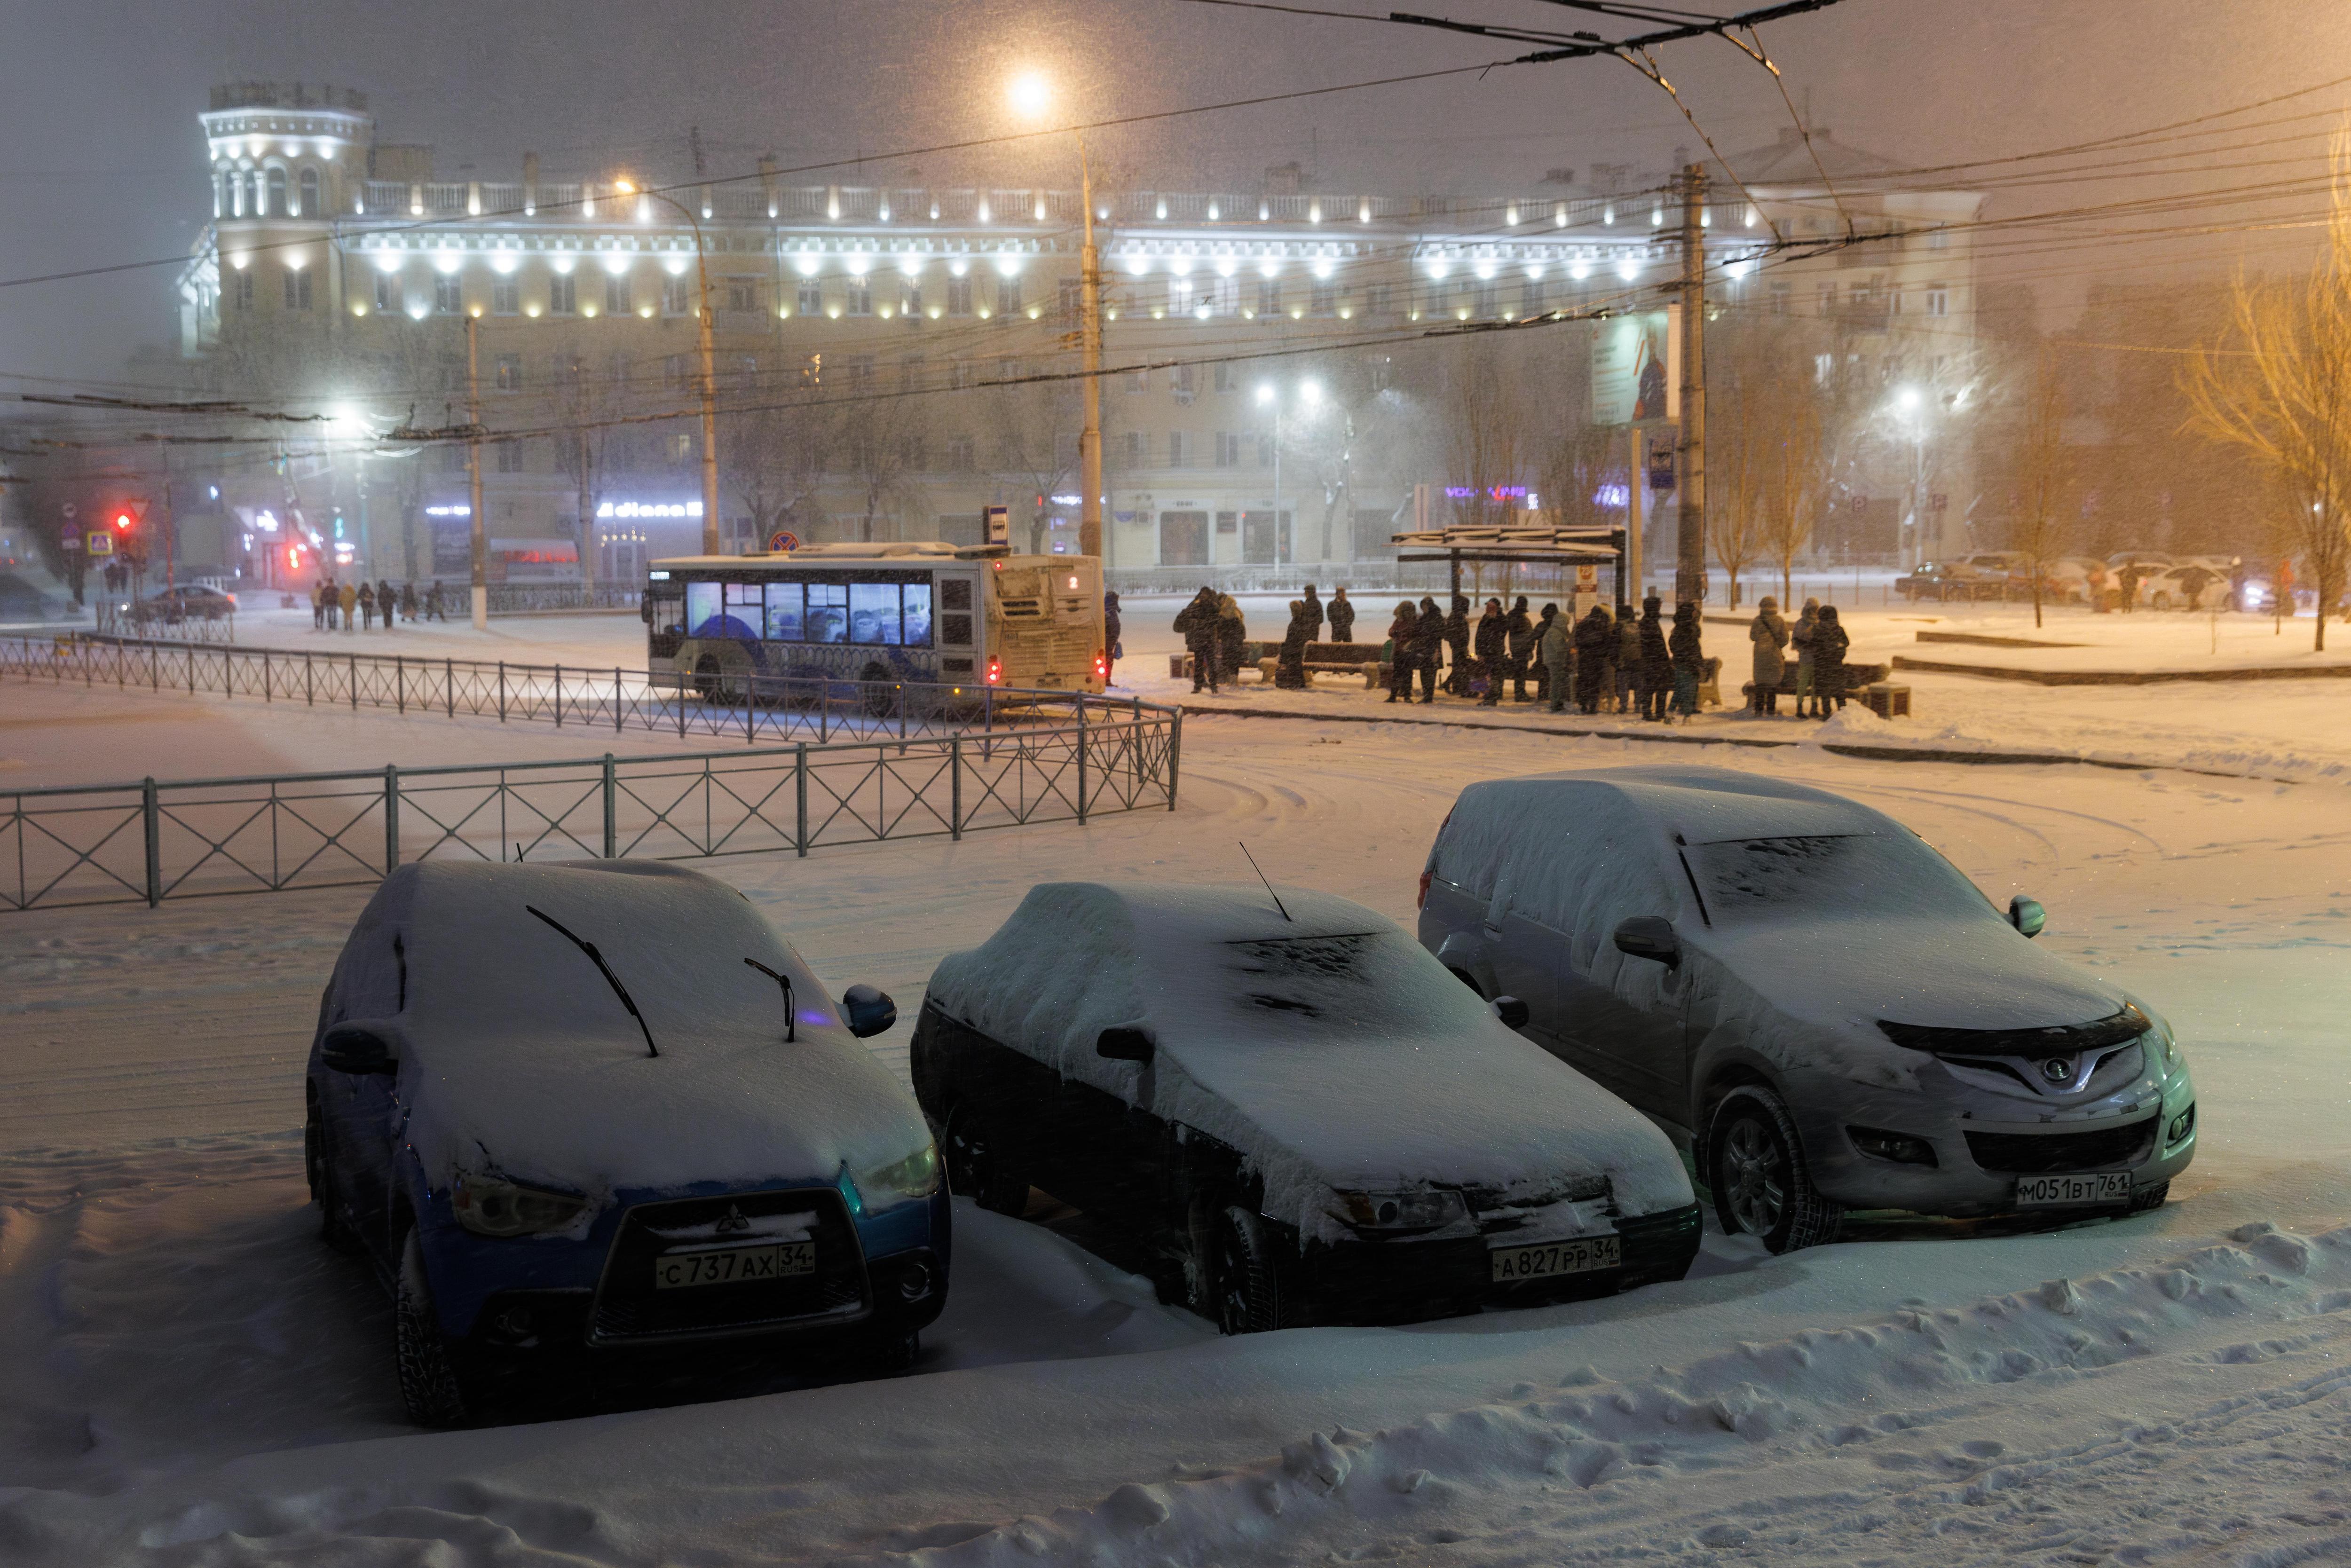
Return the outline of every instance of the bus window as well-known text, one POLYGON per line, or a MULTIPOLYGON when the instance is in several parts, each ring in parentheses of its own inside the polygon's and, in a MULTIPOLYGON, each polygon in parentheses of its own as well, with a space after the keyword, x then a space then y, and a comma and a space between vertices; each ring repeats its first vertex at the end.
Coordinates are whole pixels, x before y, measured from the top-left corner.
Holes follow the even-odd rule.
POLYGON ((852 583, 850 587, 851 623, 850 641, 855 643, 896 645, 901 642, 901 628, 899 584, 893 583, 852 583))
POLYGON ((904 586, 904 644, 909 647, 928 647, 931 643, 931 585, 910 583, 904 586))
POLYGON ((706 637, 718 636, 745 641, 757 641, 763 618, 761 584, 754 583, 726 583, 724 591, 726 612, 723 620, 716 629, 706 628, 697 634, 706 637))
POLYGON ((806 584, 806 640, 811 643, 840 643, 847 641, 849 630, 848 587, 844 583, 811 583, 806 584))
POLYGON ((802 635, 802 588, 801 584, 771 582, 766 585, 765 613, 765 638, 770 641, 799 642, 802 635))
POLYGON ((722 616, 722 585, 716 582, 691 581, 686 584, 686 624, 695 637, 724 635, 717 623, 722 616))

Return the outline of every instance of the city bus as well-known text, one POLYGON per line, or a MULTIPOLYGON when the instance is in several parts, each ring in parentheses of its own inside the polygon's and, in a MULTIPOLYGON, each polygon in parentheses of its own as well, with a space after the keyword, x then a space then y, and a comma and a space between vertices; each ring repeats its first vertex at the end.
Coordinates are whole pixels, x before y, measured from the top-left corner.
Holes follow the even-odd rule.
POLYGON ((1041 688, 1100 694, 1106 684, 1101 564, 1095 557, 1012 555, 1005 547, 913 543, 814 544, 789 551, 656 559, 649 564, 642 612, 648 630, 648 684, 695 690, 706 697, 738 698, 751 689, 750 676, 876 683, 925 683, 954 687, 1041 688))

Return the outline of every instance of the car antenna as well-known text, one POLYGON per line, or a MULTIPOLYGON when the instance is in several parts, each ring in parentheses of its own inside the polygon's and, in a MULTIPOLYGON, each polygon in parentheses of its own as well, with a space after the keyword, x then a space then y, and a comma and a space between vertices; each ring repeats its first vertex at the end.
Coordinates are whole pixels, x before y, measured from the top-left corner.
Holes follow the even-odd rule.
POLYGON ((796 998, 793 985, 789 977, 779 973, 756 959, 747 956, 742 960, 748 966, 776 980, 780 987, 787 1013, 787 1043, 796 1042, 796 998))
POLYGON ((639 1022, 650 1057, 658 1058, 660 1054, 643 1015, 622 983, 593 944, 580 937, 552 917, 535 906, 526 905, 526 911, 549 925, 570 941, 590 958, 609 983, 629 1014, 639 1022))
POLYGON ((1237 841, 1249 860, 1253 871, 1257 872, 1285 922, 1294 923, 1294 917, 1290 916, 1278 894, 1249 852, 1245 842, 1237 841))

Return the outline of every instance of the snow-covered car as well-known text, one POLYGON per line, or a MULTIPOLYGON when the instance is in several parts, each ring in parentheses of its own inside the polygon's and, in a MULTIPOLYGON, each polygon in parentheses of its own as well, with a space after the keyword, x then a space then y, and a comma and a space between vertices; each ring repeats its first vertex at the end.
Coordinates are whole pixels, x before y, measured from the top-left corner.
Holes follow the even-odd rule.
POLYGON ((2199 561, 2191 561, 2186 564, 2167 568, 2142 580, 2137 600, 2155 610, 2182 609, 2190 611, 2210 608, 2227 597, 2229 590, 2229 573, 2226 569, 2215 570, 2199 561))
POLYGON ((1033 1186, 1115 1228, 1151 1257, 1162 1289, 1236 1333, 1315 1322, 1395 1322, 1682 1277, 1698 1249, 1701 1214, 1669 1141, 1633 1109, 1522 1039, 1384 916, 1339 896, 1287 887, 1069 883, 1038 885, 985 945, 943 958, 933 977, 911 1046, 914 1090, 937 1130, 952 1188, 998 1212, 1019 1214, 1033 1186))
POLYGON ((1914 602, 1933 600, 1938 601, 1999 599, 2006 593, 2009 585, 2005 570, 1991 571, 1956 560, 1938 563, 1923 563, 1914 571, 1893 580, 1894 590, 1914 602))
POLYGON ((1847 1207, 1975 1217, 2020 1210, 2116 1214, 2156 1207, 2195 1152, 2195 1090, 2168 1024, 2131 994, 2033 946, 2043 909, 2020 897, 2004 915, 1944 856, 1886 815, 1820 789, 1710 767, 1635 767, 1485 782, 1466 789, 1437 837, 1423 878, 1419 938, 1442 963, 1481 993, 1523 998, 1531 1037, 1654 1117, 1693 1154, 1727 1231, 1756 1234, 1774 1251, 1832 1239, 1847 1207))
POLYGON ((143 601, 142 610, 147 615, 174 623, 189 619, 217 620, 235 614, 237 603, 235 594, 205 584, 183 584, 157 591, 143 601))
POLYGON ((858 1038, 890 1027, 895 1009, 879 991, 853 986, 837 1007, 791 946, 734 888, 663 862, 605 861, 554 866, 413 862, 387 877, 353 925, 325 992, 307 1073, 306 1154, 309 1185, 329 1241, 366 1255, 394 1298, 398 1379, 410 1416, 428 1426, 462 1421, 508 1375, 530 1371, 593 1379, 604 1369, 660 1364, 722 1373, 742 1356, 905 1364, 946 1301, 950 1218, 935 1146, 914 1102, 858 1038))

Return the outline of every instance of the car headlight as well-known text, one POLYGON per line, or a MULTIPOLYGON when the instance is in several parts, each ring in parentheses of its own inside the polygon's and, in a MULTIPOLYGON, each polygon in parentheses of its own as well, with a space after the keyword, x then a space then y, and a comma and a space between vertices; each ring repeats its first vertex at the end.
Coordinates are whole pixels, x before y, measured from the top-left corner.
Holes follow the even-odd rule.
POLYGON ((1335 1193, 1343 1210, 1336 1216, 1359 1229, 1404 1231, 1438 1228, 1467 1218, 1467 1205, 1460 1192, 1446 1188, 1384 1193, 1345 1191, 1335 1193))
POLYGON ((568 1229, 591 1207, 589 1199, 575 1195, 522 1185, 491 1176, 460 1173, 452 1186, 452 1207, 461 1225, 479 1235, 506 1238, 568 1229))
POLYGON ((893 1163, 857 1173, 853 1178, 858 1191, 869 1203, 880 1207, 899 1201, 932 1197, 940 1188, 941 1170, 935 1145, 927 1142, 917 1150, 893 1163))

